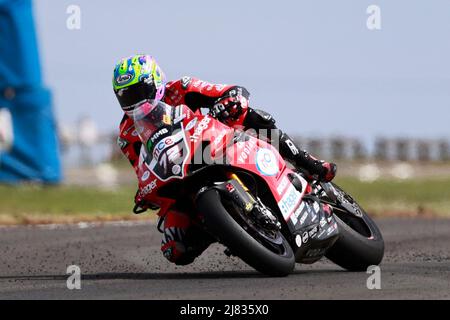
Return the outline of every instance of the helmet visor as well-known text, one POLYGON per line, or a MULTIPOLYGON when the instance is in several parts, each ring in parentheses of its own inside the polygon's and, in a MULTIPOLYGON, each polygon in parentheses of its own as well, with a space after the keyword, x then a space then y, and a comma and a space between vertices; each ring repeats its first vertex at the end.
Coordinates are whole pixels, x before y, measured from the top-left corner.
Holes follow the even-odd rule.
POLYGON ((140 82, 130 86, 115 91, 116 96, 122 108, 125 112, 132 111, 136 107, 147 100, 154 99, 156 94, 156 88, 153 83, 149 83, 144 81, 145 82, 140 82))
POLYGON ((133 118, 137 132, 141 140, 150 151, 153 143, 152 139, 157 138, 152 136, 163 128, 167 128, 171 126, 172 122, 172 107, 160 101, 150 100, 151 101, 146 101, 135 108, 133 112, 133 118))

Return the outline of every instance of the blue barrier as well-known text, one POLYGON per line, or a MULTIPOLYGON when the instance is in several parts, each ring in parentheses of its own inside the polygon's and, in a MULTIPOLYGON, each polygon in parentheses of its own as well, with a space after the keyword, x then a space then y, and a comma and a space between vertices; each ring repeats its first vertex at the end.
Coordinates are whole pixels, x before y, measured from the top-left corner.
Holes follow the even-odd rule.
POLYGON ((61 179, 61 171, 56 127, 52 109, 51 94, 42 84, 40 65, 33 17, 31 0, 0 0, 0 108, 6 108, 12 116, 12 126, 13 134, 12 145, 5 150, 0 150, 0 182, 14 183, 24 181, 35 181, 47 183, 58 183, 61 179))

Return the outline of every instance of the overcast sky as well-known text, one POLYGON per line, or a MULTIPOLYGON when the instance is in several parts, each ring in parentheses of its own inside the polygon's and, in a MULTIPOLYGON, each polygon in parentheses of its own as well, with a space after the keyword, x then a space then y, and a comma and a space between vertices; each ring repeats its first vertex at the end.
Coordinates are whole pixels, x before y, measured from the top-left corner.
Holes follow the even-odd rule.
POLYGON ((53 90, 56 114, 59 121, 68 124, 74 124, 79 117, 87 115, 95 118, 102 130, 116 129, 121 117, 121 111, 111 89, 111 78, 114 65, 121 57, 142 52, 154 55, 170 80, 189 74, 213 82, 243 85, 249 89, 253 105, 266 110, 276 116, 279 126, 295 134, 327 136, 337 134, 370 139, 378 135, 425 137, 450 137, 450 18, 450 0, 425 0, 367 1, 363 0, 259 1, 229 0, 225 1, 103 0, 34 0, 39 39, 46 84, 53 90), (366 27, 367 7, 374 4, 381 8, 381 30, 371 31, 366 27), (67 30, 67 7, 74 4, 81 8, 81 30, 67 30))

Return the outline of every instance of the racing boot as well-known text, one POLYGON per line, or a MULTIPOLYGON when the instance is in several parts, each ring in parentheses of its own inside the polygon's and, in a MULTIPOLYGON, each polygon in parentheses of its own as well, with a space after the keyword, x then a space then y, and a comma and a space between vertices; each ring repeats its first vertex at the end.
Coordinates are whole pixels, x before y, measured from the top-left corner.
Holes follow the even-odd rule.
POLYGON ((249 108, 244 124, 246 130, 251 128, 259 130, 259 138, 267 141, 271 141, 274 146, 279 145, 279 151, 281 155, 295 166, 299 168, 307 170, 310 175, 317 176, 318 180, 329 182, 335 177, 337 168, 336 164, 323 161, 314 158, 307 152, 299 148, 287 134, 282 132, 276 125, 275 119, 268 113, 259 109, 249 108), (266 131, 262 134, 261 130, 265 130, 266 131))
POLYGON ((280 154, 289 161, 297 167, 307 170, 310 175, 317 176, 319 181, 329 182, 335 178, 336 174, 337 168, 336 164, 323 161, 324 160, 319 160, 313 157, 306 151, 300 149, 286 133, 283 133, 280 129, 279 142, 280 140, 279 148, 280 154))

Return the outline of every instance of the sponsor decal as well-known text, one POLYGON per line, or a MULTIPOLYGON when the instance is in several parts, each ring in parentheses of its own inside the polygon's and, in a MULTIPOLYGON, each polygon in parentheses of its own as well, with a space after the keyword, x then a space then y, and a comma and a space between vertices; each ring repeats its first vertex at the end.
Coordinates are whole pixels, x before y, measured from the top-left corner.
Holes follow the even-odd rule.
POLYGON ((172 120, 170 115, 166 114, 165 115, 164 113, 162 122, 167 125, 171 125, 172 124, 172 120))
POLYGON ((307 243, 309 239, 309 235, 307 231, 305 231, 302 236, 302 241, 303 243, 307 243))
POLYGON ((197 80, 192 83, 193 87, 202 89, 208 87, 213 85, 208 82, 201 80, 197 80))
POLYGON ((277 159, 275 155, 270 149, 262 148, 260 149, 259 149, 256 155, 256 166, 259 172, 264 175, 267 176, 272 176, 276 175, 279 171, 279 165, 277 159))
POLYGON ((208 82, 204 81, 202 81, 201 85, 200 83, 200 88, 203 89, 211 86, 213 85, 208 82))
POLYGON ((299 151, 293 142, 289 139, 288 139, 285 141, 291 151, 293 155, 298 155, 299 153, 299 151))
POLYGON ((197 88, 201 86, 203 82, 204 81, 198 80, 197 80, 193 82, 193 87, 197 88))
MULTIPOLYGON (((296 225, 298 221, 298 218, 304 209, 305 205, 303 202, 302 202, 298 208, 296 209, 294 213, 291 217, 292 222, 296 225)), ((304 221, 303 219, 303 222, 301 222, 302 225, 304 221)))
POLYGON ((189 154, 189 149, 186 143, 185 138, 184 131, 177 130, 177 133, 171 136, 165 138, 156 144, 153 151, 153 156, 148 166, 151 172, 161 181, 166 181, 173 178, 183 178, 183 166, 189 154), (175 167, 180 165, 180 168, 175 167))
POLYGON ((196 124, 197 122, 197 118, 195 117, 187 124, 185 129, 188 131, 192 129, 196 124))
POLYGON ((317 226, 315 227, 308 232, 310 233, 308 233, 310 238, 314 237, 317 233, 318 232, 318 228, 317 226))
POLYGON ((299 235, 298 234, 295 238, 296 245, 299 247, 301 247, 302 243, 302 237, 299 235))
POLYGON ((325 229, 326 230, 322 230, 317 236, 318 238, 322 238, 325 233, 327 230, 325 229))
POLYGON ((225 84, 216 84, 215 87, 216 90, 219 91, 223 90, 226 86, 225 84))
POLYGON ((167 137, 158 143, 155 147, 153 152, 153 156, 154 158, 158 158, 161 152, 161 151, 170 146, 172 146, 175 142, 173 137, 167 137))
POLYGON ((123 130, 123 135, 125 136, 129 134, 130 131, 135 129, 134 124, 132 125, 124 131, 123 130))
POLYGON ((327 230, 327 236, 329 235, 337 229, 337 223, 335 223, 331 225, 327 230))
POLYGON ((226 186, 227 191, 231 193, 235 191, 235 190, 234 186, 230 183, 229 182, 226 186))
MULTIPOLYGON (((182 162, 179 160, 182 156, 182 151, 180 148, 179 144, 172 147, 164 153, 159 162, 159 165, 166 171, 168 170, 167 169, 170 164, 174 164, 179 165, 177 164, 182 162)), ((182 171, 180 170, 179 169, 178 173, 182 171)))
POLYGON ((289 181, 287 177, 285 175, 277 187, 277 191, 280 196, 281 194, 282 196, 283 192, 286 188, 289 183, 289 181))
POLYGON ((203 132, 207 129, 212 118, 208 117, 210 116, 205 116, 199 123, 196 128, 193 135, 190 137, 191 141, 196 142, 201 136, 203 132))
POLYGON ((293 185, 291 185, 288 190, 282 198, 278 203, 278 207, 279 206, 284 218, 287 219, 290 215, 293 210, 294 210, 301 198, 301 195, 296 189, 293 185))
POLYGON ((141 196, 144 197, 152 193, 152 192, 156 187, 157 183, 157 179, 154 180, 148 184, 143 188, 142 188, 141 192, 141 196))
POLYGON ((147 171, 142 175, 141 180, 143 182, 145 182, 150 177, 150 173, 151 172, 147 171))
POLYGON ((297 225, 298 221, 298 220, 295 214, 293 215, 292 215, 290 219, 293 224, 293 225, 297 225))
POLYGON ((159 130, 151 136, 150 140, 152 144, 155 143, 156 140, 164 135, 169 133, 169 132, 167 128, 163 128, 159 130))
POLYGON ((120 137, 118 137, 117 142, 117 143, 121 150, 122 149, 123 149, 129 145, 128 141, 127 141, 124 139, 120 137))
POLYGON ((242 146, 243 144, 243 149, 238 158, 238 161, 241 163, 246 163, 246 162, 249 158, 250 155, 256 146, 256 142, 252 139, 245 143, 243 141, 242 146))
POLYGON ((178 175, 181 171, 181 167, 180 165, 176 165, 172 167, 172 172, 174 175, 178 175))
POLYGON ((300 219, 300 224, 304 224, 307 217, 308 217, 309 213, 309 212, 310 211, 306 210, 300 219))
POLYGON ((188 87, 192 79, 190 78, 192 77, 184 76, 181 80, 181 84, 183 89, 186 90, 188 87))
POLYGON ((125 75, 121 75, 116 78, 116 82, 120 85, 122 85, 129 82, 132 78, 132 75, 128 74, 123 74, 125 75))

